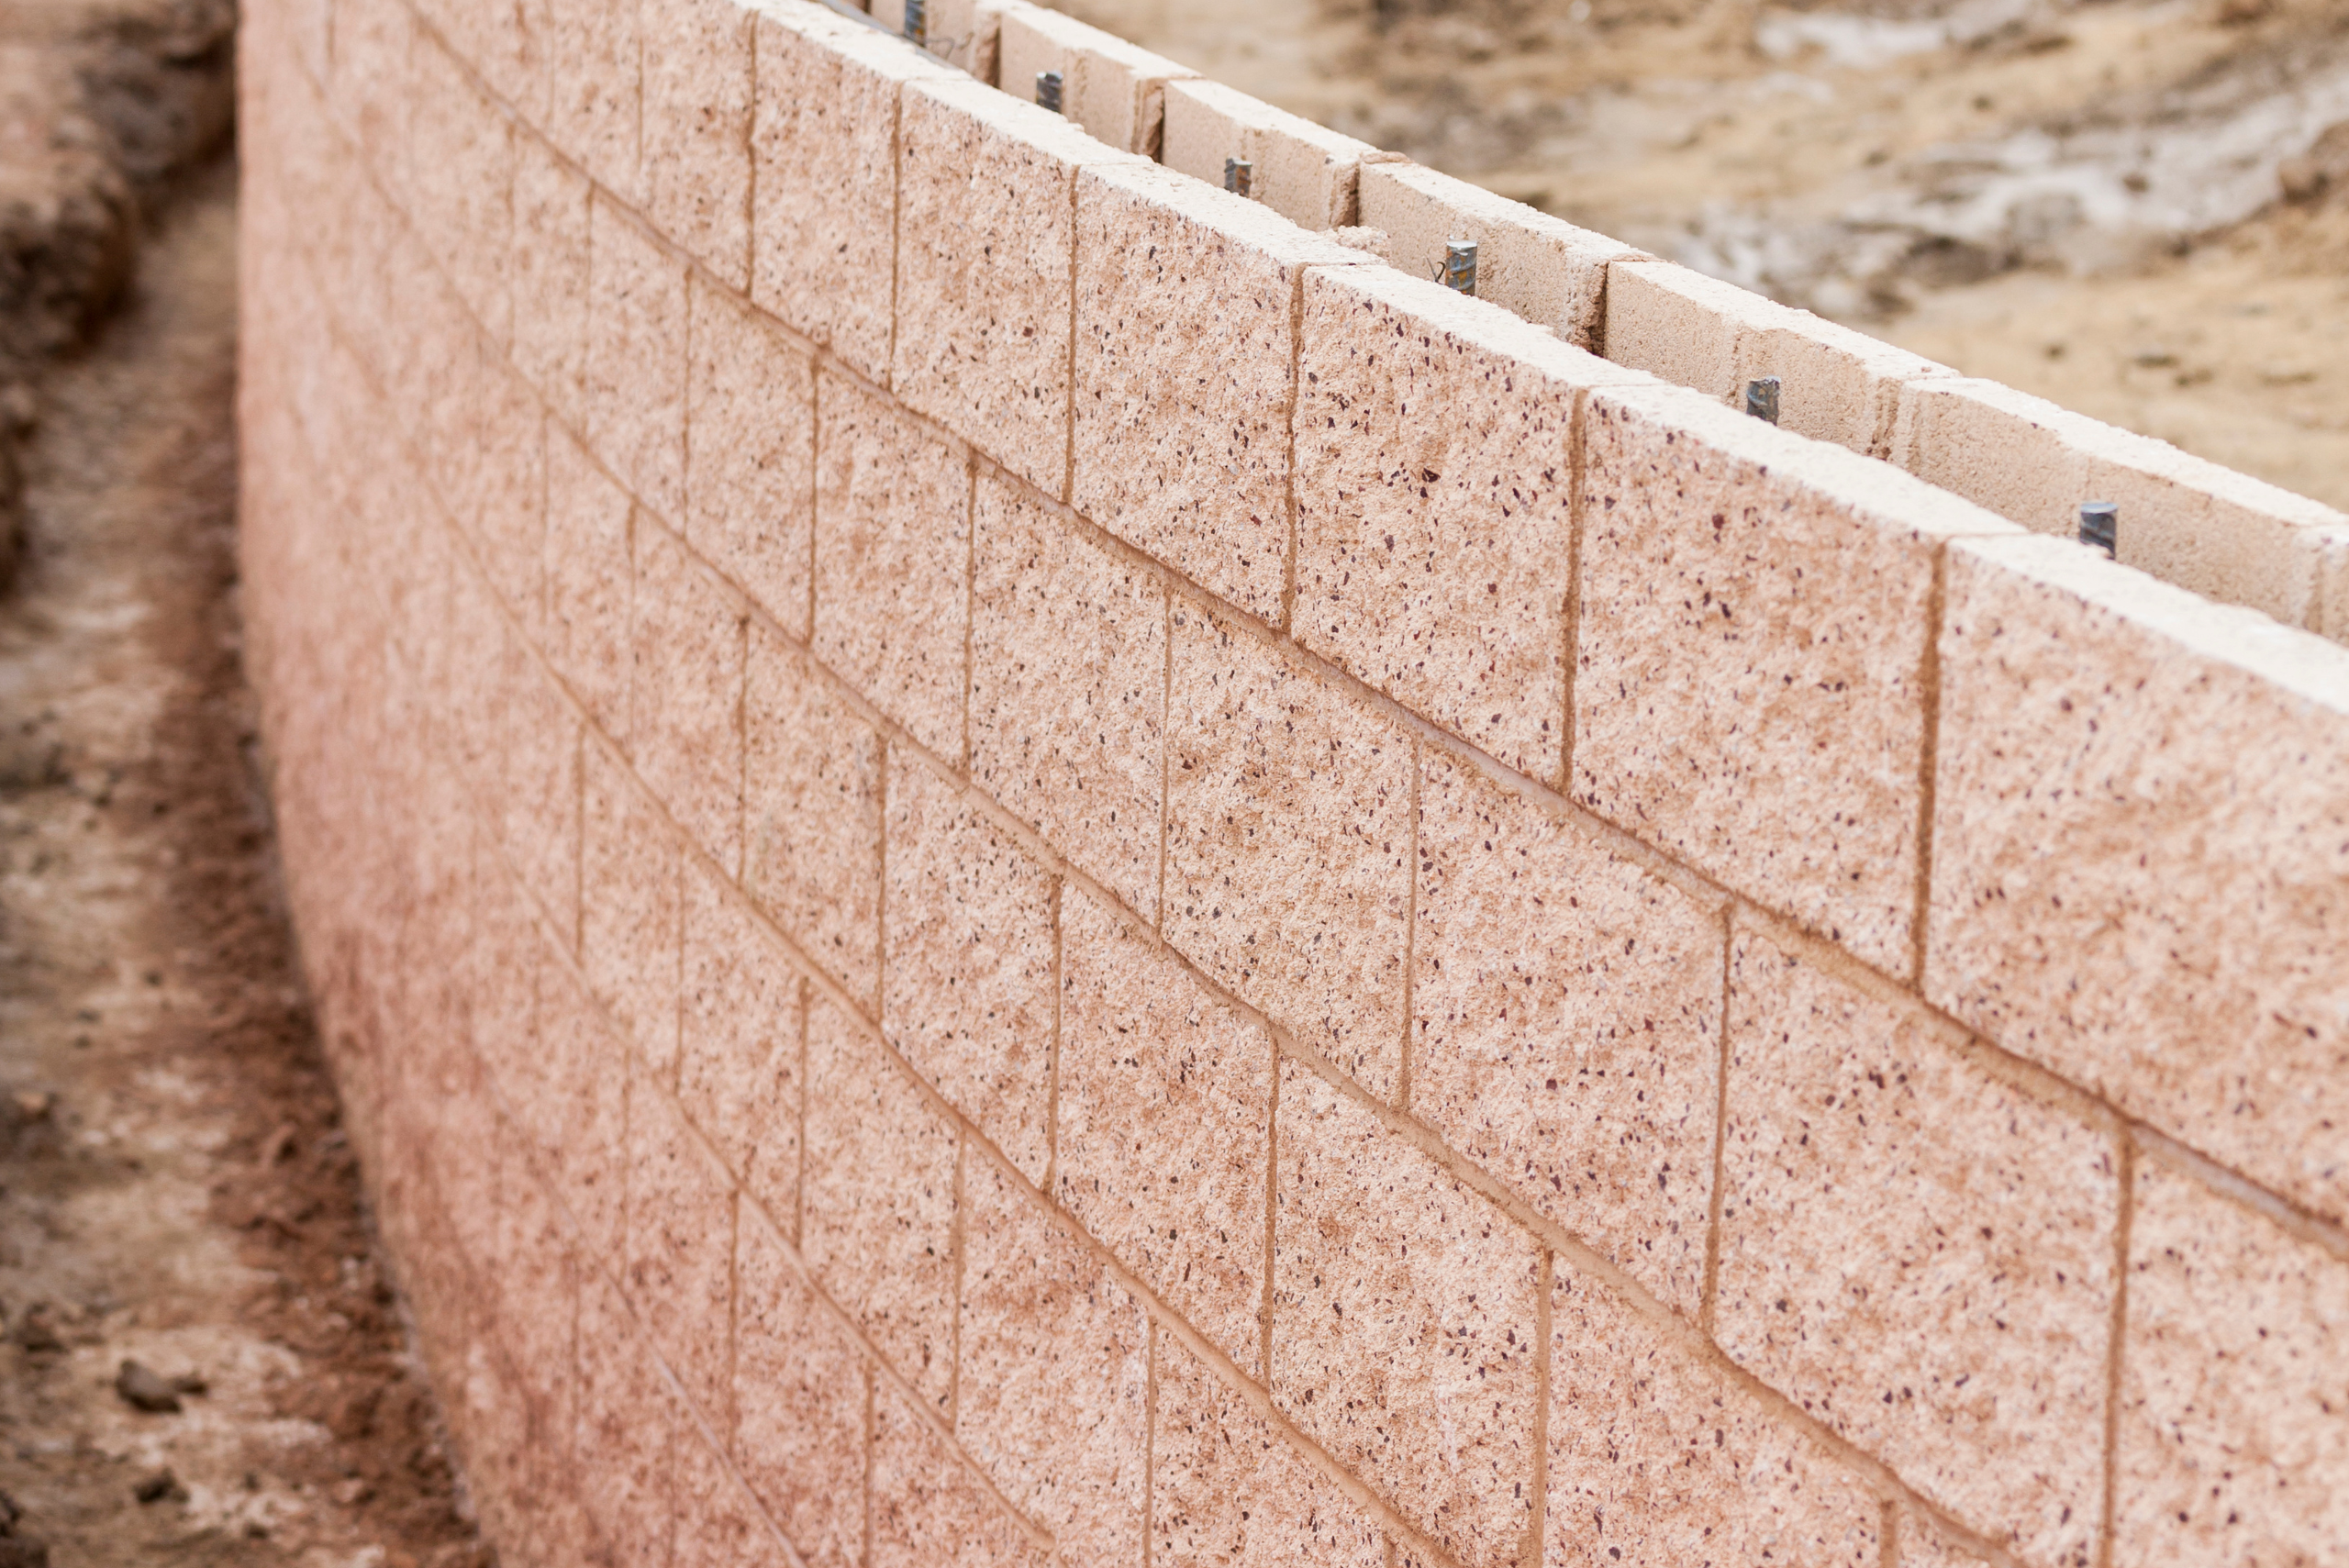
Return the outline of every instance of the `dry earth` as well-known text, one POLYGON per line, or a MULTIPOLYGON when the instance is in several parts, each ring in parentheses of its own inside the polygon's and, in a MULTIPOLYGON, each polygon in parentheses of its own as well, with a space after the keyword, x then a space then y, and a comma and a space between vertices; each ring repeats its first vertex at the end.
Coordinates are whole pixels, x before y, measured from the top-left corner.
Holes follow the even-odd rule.
POLYGON ((1841 0, 1796 6, 1710 0, 1066 0, 1078 14, 1268 99, 1653 251, 1859 326, 1914 349, 2349 508, 2349 7, 2335 0, 1841 0))
POLYGON ((239 669, 234 585, 234 171, 222 164, 164 206, 123 307, 91 347, 46 378, 43 417, 26 451, 28 554, 16 595, 0 606, 0 1564, 90 1568, 139 1564, 443 1565, 481 1562, 366 1216, 275 898, 266 808, 255 783, 253 717, 239 669), (117 1386, 128 1359, 166 1380, 200 1380, 174 1412, 137 1409, 117 1386))

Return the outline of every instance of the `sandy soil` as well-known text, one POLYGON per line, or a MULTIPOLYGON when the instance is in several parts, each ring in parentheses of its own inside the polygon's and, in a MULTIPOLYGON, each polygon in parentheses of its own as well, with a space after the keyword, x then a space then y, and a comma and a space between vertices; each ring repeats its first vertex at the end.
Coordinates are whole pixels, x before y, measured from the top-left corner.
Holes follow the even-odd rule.
POLYGON ((2333 0, 1839 0, 1791 6, 1707 0, 1066 0, 1069 9, 1259 95, 1647 249, 2345 507, 2349 501, 2349 8, 2333 0))
POLYGON ((449 1565, 481 1561, 370 1229, 276 904, 265 807, 254 784, 252 717, 239 667, 234 583, 234 190, 224 165, 163 209, 124 308, 88 350, 48 377, 42 420, 27 450, 29 554, 17 596, 0 604, 0 1562, 95 1568, 139 1564, 449 1565), (176 1394, 177 1412, 136 1409, 117 1388, 126 1360, 203 1388, 176 1394))

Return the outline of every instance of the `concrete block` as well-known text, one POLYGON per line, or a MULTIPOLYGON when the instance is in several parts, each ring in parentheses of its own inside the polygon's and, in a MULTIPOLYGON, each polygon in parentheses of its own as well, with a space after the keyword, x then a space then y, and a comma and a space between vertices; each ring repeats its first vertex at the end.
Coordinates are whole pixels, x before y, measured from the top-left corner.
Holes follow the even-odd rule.
POLYGON ((959 1134, 863 1028, 818 993, 809 1005, 802 1252, 818 1284, 860 1325, 870 1342, 935 1409, 945 1410, 952 1394, 956 1268, 954 1241, 959 1134))
POLYGON ((809 1568, 853 1568, 862 1561, 869 1379, 861 1353, 828 1311, 780 1238, 757 1216, 745 1212, 741 1227, 736 1284, 735 1401, 739 1413, 733 1452, 744 1479, 809 1568))
POLYGON ((500 839, 519 879, 569 945, 578 930, 579 771, 583 726, 578 712, 518 637, 509 635, 503 643, 498 686, 504 696, 497 776, 503 781, 491 804, 500 839))
POLYGON ((676 1520, 672 1562, 674 1568, 798 1568, 798 1562, 729 1463, 695 1429, 682 1429, 673 1462, 673 1486, 676 1501, 676 1520))
POLYGON ((973 782, 1130 906, 1154 919, 1158 905, 1168 597, 1157 574, 1098 545, 1079 528, 989 473, 979 475, 974 488, 970 702, 970 766, 973 782))
POLYGON ((1261 1376, 1264 1223, 1272 1120, 1273 1047, 1262 1027, 1227 1008, 1168 954, 1077 888, 1068 888, 1061 906, 1063 981, 1054 1197, 1084 1228, 1250 1376, 1261 1376))
POLYGON ((1155 159, 1161 148, 1165 85, 1197 73, 1073 17, 1038 5, 1004 8, 997 22, 997 86, 1016 97, 1033 103, 1037 75, 1057 70, 1063 78, 1062 114, 1108 146, 1155 159))
POLYGON ((607 200, 591 202, 588 340, 584 385, 586 439, 602 461, 640 500, 671 521, 683 516, 685 396, 686 357, 685 265, 607 200))
POLYGON ((1360 258, 1252 205, 1173 172, 1147 165, 1084 170, 1077 180, 1075 394, 1072 505, 1106 528, 1271 624, 1282 620, 1288 542, 1289 416, 1295 388, 1297 284, 1308 265, 1352 266, 1360 258))
POLYGON ((681 1107, 743 1190, 789 1235, 796 1233, 798 1215, 805 1010, 802 976, 785 948, 730 884, 693 858, 685 861, 678 1094, 681 1107))
POLYGON ((640 1075, 629 1104, 623 1287, 668 1366, 702 1418, 721 1432, 732 1428, 732 1278, 735 1247, 735 1201, 730 1179, 664 1095, 640 1075))
POLYGON ((567 433, 551 428, 547 435, 546 590, 545 651, 551 664, 598 726, 614 737, 626 733, 632 507, 629 498, 567 433))
POLYGON ((889 373, 896 184, 897 97, 903 83, 950 77, 947 68, 911 47, 811 5, 765 8, 757 13, 757 102, 751 143, 754 170, 752 296, 759 306, 829 349, 856 372, 885 384, 889 373))
POLYGON ((1922 1514, 1907 1512, 1900 1516, 1898 1529, 1898 1562, 1900 1568, 1988 1568, 1991 1560, 1985 1554, 1964 1544, 1922 1514))
POLYGON ((1940 654, 1942 693, 1924 994, 1964 1022, 2331 1219, 2349 1218, 2349 1153, 2339 1140, 2349 1048, 2349 808, 2338 783, 2349 762, 2349 651, 2243 610, 2213 606, 2059 540, 1973 541, 1951 551, 1940 654))
POLYGON ((584 751, 581 857, 581 964, 591 989, 662 1083, 674 1082, 677 1046, 680 848, 668 825, 618 758, 592 740, 584 751))
POLYGON ((1095 1249, 1063 1228, 1042 1199, 990 1162, 974 1162, 967 1172, 955 1433, 965 1452, 1019 1509, 1052 1533, 1063 1561, 1137 1567, 1143 1563, 1151 1328, 1140 1304, 1111 1279, 1095 1249))
POLYGON ((932 1564, 969 1562, 993 1568, 1047 1568, 1053 1559, 1041 1538, 982 1482, 893 1387, 876 1385, 873 1406, 868 1568, 932 1568, 932 1564))
POLYGON ((1050 1156, 1051 1066, 1053 1029, 1055 880, 1012 839, 987 820, 953 784, 901 751, 892 759, 887 795, 884 1025, 891 1041, 915 1068, 1030 1179, 1041 1184, 1050 1156))
POLYGON ((1889 461, 1923 479, 2037 532, 2076 538, 2078 506, 2084 500, 2108 498, 2091 495, 2079 435, 2094 421, 2046 401, 1984 379, 1953 378, 1923 381, 1903 387, 1889 461))
POLYGON ((584 1268, 609 1269, 618 1262, 621 1227, 627 1071, 624 1049, 597 1007, 569 969, 549 959, 537 966, 536 1048, 524 1064, 529 1071, 512 1084, 517 1118, 545 1167, 552 1191, 579 1229, 579 1258, 584 1268))
POLYGON ((2267 1562, 2323 1562, 2349 1539, 2349 1424, 2343 1420, 2343 1366, 2349 1366, 2349 1259, 2225 1198, 2156 1158, 2140 1158, 2130 1244, 2127 1338, 2122 1355, 2111 1561, 2130 1564, 2185 1560, 2241 1567, 2267 1562))
POLYGON ((1507 762, 1549 780, 1559 774, 1564 736, 1568 603, 1573 558, 1573 429, 1577 401, 1590 386, 1638 384, 1646 380, 1564 346, 1497 308, 1385 268, 1318 271, 1304 280, 1296 429, 1297 566, 1293 628, 1299 641, 1507 762))
MULTIPOLYGON (((552 45, 549 0, 524 0, 507 6, 478 6, 458 0, 435 0, 422 8, 458 58, 470 63, 492 91, 534 125, 546 123, 548 90, 547 57, 552 45)), ((317 2, 302 8, 316 11, 323 36, 328 5, 317 2)))
POLYGON ((1422 280, 1436 281, 1444 263, 1448 240, 1467 239, 1477 243, 1475 295, 1554 332, 1568 344, 1597 353, 1604 349, 1609 271, 1614 263, 1647 259, 1634 248, 1410 161, 1368 161, 1361 171, 1357 213, 1319 227, 1355 222, 1386 234, 1389 263, 1422 280))
POLYGON ((1648 1320, 1602 1284, 1560 1259, 1553 1285, 1545 1561, 1620 1562, 1628 1568, 1670 1568, 1687 1562, 1797 1562, 1828 1568, 1875 1568, 1882 1560, 1878 1501, 1870 1486, 1687 1341, 1648 1320))
POLYGON ((923 745, 955 764, 963 759, 968 602, 970 473, 965 454, 844 378, 829 374, 819 378, 815 528, 814 652, 923 745))
POLYGON ((584 380, 587 338, 589 184, 585 177, 558 160, 551 147, 533 134, 518 134, 513 140, 515 164, 512 181, 512 254, 508 265, 512 314, 512 352, 516 367, 543 396, 555 414, 576 429, 584 426, 584 380))
POLYGON ((1931 614, 1938 551, 1953 537, 2017 532, 2014 526, 1868 461, 1811 444, 1686 392, 1600 389, 1586 403, 1572 787, 1576 801, 1896 975, 1911 970, 1931 614))
POLYGON ((2102 1430, 2120 1201, 2116 1129, 2071 1106, 2047 1104, 1955 1051, 1916 1010, 1875 999, 1745 927, 1732 949, 1729 1079, 1714 1337, 1732 1357, 1898 1472, 1926 1496, 2031 1562, 2070 1563, 2092 1558, 2102 1493, 2102 1455, 2079 1434, 2102 1430))
POLYGON ((1408 733, 1282 650, 1187 603, 1174 609, 1163 935, 1205 972, 1384 1098, 1399 1082, 1414 741, 1408 733))
POLYGON ((1617 362, 1640 368, 1740 408, 1746 382, 1769 375, 1782 381, 1780 427, 1868 456, 1885 457, 1891 450, 1904 386, 1957 374, 1947 368, 1860 332, 1682 267, 1650 259, 1610 261, 1606 351, 1617 362))
POLYGON ((631 204, 641 202, 640 133, 643 114, 641 85, 642 39, 638 6, 602 0, 548 0, 550 109, 545 127, 550 139, 599 183, 631 204))
POLYGON ((411 168, 416 107, 422 100, 415 65, 418 31, 410 8, 395 0, 343 0, 332 20, 332 76, 327 95, 329 107, 357 148, 360 159, 373 170, 393 206, 406 208, 414 182, 411 168))
POLYGON ((1432 751, 1421 761, 1411 1051, 1411 1109, 1453 1147, 1500 1178, 1536 1209, 1597 1248, 1693 1321, 1704 1279, 1718 1079, 1723 929, 1719 915, 1609 850, 1551 810, 1432 751))
POLYGON ((671 1484, 674 1421, 652 1348, 618 1290, 598 1277, 583 1280, 578 1338, 579 1385, 573 1451, 579 1496, 587 1520, 617 1562, 667 1562, 674 1528, 671 1484))
POLYGON ((752 65, 751 39, 757 13, 735 0, 640 0, 638 24, 649 42, 641 57, 641 191, 646 217, 669 239, 738 292, 749 289, 752 65))
POLYGON ((1468 1568, 1514 1562, 1531 1524, 1536 1430, 1534 1355, 1542 1249, 1486 1200, 1293 1059, 1281 1063, 1270 1385, 1275 1405, 1468 1568))
POLYGON ((416 231, 483 329, 502 345, 510 334, 510 303, 506 267, 510 250, 511 189, 515 156, 512 128, 502 113, 476 91, 459 65, 437 42, 419 35, 412 50, 410 64, 417 95, 410 107, 408 156, 433 177, 410 181, 410 218, 416 231))
POLYGON ((871 1006, 878 1005, 881 887, 883 743, 806 656, 755 624, 750 630, 745 696, 745 890, 775 924, 858 998, 871 1006))
MULTIPOLYGON (((933 0, 928 10, 928 50, 989 86, 996 83, 1001 18, 1006 12, 1027 8, 1027 0, 933 0)), ((901 17, 903 0, 894 0, 901 17)))
POLYGON ((909 83, 901 97, 896 318, 890 383, 907 406, 941 423, 1052 496, 1064 496, 1068 476, 1073 183, 1081 166, 1140 161, 1089 139, 1071 122, 969 81, 909 83))
POLYGON ((697 276, 690 280, 685 532, 696 549, 790 633, 804 639, 808 631, 812 580, 815 400, 813 362, 761 316, 697 276))
POLYGON ((541 635, 544 610, 545 416, 541 404, 493 345, 479 340, 466 359, 467 383, 461 402, 461 419, 471 437, 457 450, 442 487, 442 500, 473 545, 484 573, 498 596, 532 636, 541 635))
POLYGON ((723 867, 740 867, 743 767, 742 721, 747 610, 666 528, 641 516, 633 538, 635 578, 631 604, 631 667, 627 735, 640 775, 684 830, 723 867))
POLYGON ((1159 161, 1166 167, 1221 187, 1226 160, 1236 158, 1252 162, 1250 197, 1306 229, 1318 232, 1355 224, 1358 176, 1363 165, 1397 157, 1214 82, 1194 78, 1166 82, 1163 93, 1163 128, 1159 161))

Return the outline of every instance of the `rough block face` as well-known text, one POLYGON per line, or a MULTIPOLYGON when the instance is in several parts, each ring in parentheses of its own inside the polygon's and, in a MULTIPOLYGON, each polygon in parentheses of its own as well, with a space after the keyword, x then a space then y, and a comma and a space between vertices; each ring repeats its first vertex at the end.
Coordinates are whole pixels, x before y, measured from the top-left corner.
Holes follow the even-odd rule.
POLYGON ((507 697, 499 760, 503 788, 494 804, 496 823, 514 873, 568 944, 575 940, 578 925, 582 723, 576 709, 517 638, 503 641, 499 671, 507 697))
POLYGON ((592 990, 633 1046, 666 1082, 674 1073, 676 1058, 680 848, 674 833, 613 754, 592 743, 584 751, 581 861, 581 962, 592 990))
POLYGON ((1268 1180, 1274 1057, 1264 1029, 1225 1006, 1173 959, 1081 891, 1064 889, 1061 909, 1063 980, 1055 1197, 1091 1234, 1251 1375, 1260 1375, 1264 1208, 1268 1180))
POLYGON ((1687 1340, 1643 1318, 1603 1285, 1560 1260, 1553 1285, 1546 1540, 1549 1561, 1623 1562, 1636 1568, 1670 1568, 1686 1562, 1799 1562, 1831 1568, 1874 1568, 1881 1560, 1879 1506, 1871 1489, 1813 1440, 1787 1429, 1783 1420, 1723 1369, 1700 1362, 1687 1340))
POLYGON ((1745 417, 1678 394, 1602 391, 1591 395, 1586 419, 1572 788, 1576 799, 1648 841, 1795 918, 1891 973, 1912 968, 1917 838, 1922 784, 1927 631, 1939 536, 1956 528, 1995 533, 2002 524, 1958 505, 1923 528, 1877 506, 1870 490, 1889 481, 1860 462, 1842 469, 1812 449, 1814 466, 1837 473, 1842 495, 1801 484, 1786 471, 1796 443, 1745 417))
POLYGON ((1168 82, 1163 91, 1163 124, 1160 160, 1165 166, 1220 186, 1226 159, 1241 157, 1254 162, 1250 196, 1306 229, 1319 231, 1356 223, 1358 173, 1364 161, 1393 156, 1215 83, 1195 79, 1168 82))
POLYGON ((1601 361, 1543 342, 1529 327, 1431 284, 1369 270, 1311 274, 1304 284, 1297 416, 1297 539, 1296 631, 1299 640, 1507 762, 1544 779, 1555 778, 1564 753, 1567 595, 1572 575, 1573 430, 1578 393, 1591 383, 1622 378, 1601 361))
POLYGON ((2154 1159, 2140 1159, 2130 1249, 2127 1344, 2122 1363, 2112 1562, 2130 1567, 2187 1560, 2240 1568, 2270 1562, 2324 1562, 2349 1535, 2349 1433, 2343 1421, 2349 1310, 2349 1259, 2236 1206, 2154 1159))
POLYGON ((690 280, 685 534, 696 550, 794 637, 807 637, 812 578, 815 413, 814 366, 769 321, 696 276, 690 280))
POLYGON ((959 1154, 956 1129, 935 1110, 880 1045, 829 1002, 818 997, 809 1007, 802 1247, 816 1282, 852 1316, 883 1357, 936 1408, 943 1409, 952 1388, 955 1264, 953 1241, 959 1154))
POLYGON ((2349 1215, 2349 1106, 2341 1087, 2349 1060, 2349 806, 2335 782, 2349 761, 2349 662, 2321 644, 2252 625, 2246 612, 2217 610, 2127 576, 2058 542, 2032 540, 1953 551, 1941 655, 1943 680, 1925 994, 1962 1020, 2336 1221, 2349 1215), (2272 644, 2278 680, 2226 655, 2232 643, 2272 644))
POLYGON ((1083 171, 1076 180, 1076 329, 1073 505, 1106 528, 1269 623, 1282 619, 1289 528, 1289 419, 1296 358, 1295 291, 1308 263, 1345 265, 1359 259, 1337 245, 1310 239, 1249 203, 1160 168, 1118 166, 1083 171))
POLYGON ((512 255, 508 268, 512 298, 512 350, 516 364, 559 416, 584 427, 583 390, 587 334, 589 184, 585 177, 559 161, 552 148, 533 135, 516 135, 512 198, 512 255))
POLYGON ((740 1231, 736 1272, 735 1458, 751 1489, 810 1568, 855 1568, 863 1545, 868 1375, 854 1344, 829 1317, 782 1240, 762 1221, 746 1215, 740 1231))
POLYGON ((968 613, 970 475, 963 453, 844 378, 828 375, 819 380, 814 652, 928 748, 954 762, 962 761, 968 613))
POLYGON ((1360 1471, 1410 1519, 1466 1564, 1511 1562, 1531 1523, 1535 1407, 1534 1345, 1542 1259, 1532 1239, 1364 1109, 1292 1061, 1281 1072, 1271 1383, 1274 1403, 1341 1462, 1360 1471))
POLYGON ((933 1563, 967 1562, 1008 1568, 1047 1568, 1051 1555, 1019 1519, 913 1410, 895 1390, 883 1387, 874 1396, 871 1480, 871 1568, 925 1568, 933 1563))
POLYGON ((1154 573, 1106 549, 1051 510, 985 473, 974 489, 970 717, 973 780, 1131 906, 1154 918, 1158 902, 1168 596, 1154 573))
POLYGON ((1914 1011, 1870 998, 1757 932, 1741 929, 1731 962, 1731 1049, 1716 1337, 1732 1357, 1896 1470, 1931 1499, 2032 1562, 2085 1564, 2092 1559, 2102 1494, 2101 1455, 2081 1434, 2103 1429, 2120 1196, 2114 1129, 2035 1097, 1959 1054, 1914 1011))
POLYGON ((1588 831, 1432 750, 1421 763, 1412 1032, 1412 1110, 1454 1147, 1508 1184, 1538 1211, 1596 1246, 1692 1320, 1703 1282, 1718 1084, 1723 930, 1719 916, 1597 842, 1588 831))
POLYGON ((601 184, 629 200, 639 195, 641 43, 637 8, 593 0, 549 0, 551 105, 546 130, 550 139, 601 184))
POLYGON ((662 250, 655 239, 606 199, 591 203, 589 295, 584 385, 585 432, 592 450, 637 497, 673 521, 683 515, 686 310, 686 266, 662 250))
POLYGON ((796 1230, 800 1163, 805 1006, 802 977, 786 951, 740 895, 695 858, 684 865, 683 951, 678 1095, 682 1109, 742 1187, 790 1235, 796 1230))
POLYGON ((1042 1182, 1048 1158, 1055 951, 1055 881, 1010 837, 978 813, 975 804, 918 761, 899 755, 891 769, 888 806, 885 1027, 893 1045, 1032 1181, 1042 1182))
POLYGON ((629 611, 631 502, 568 434, 550 429, 547 447, 546 607, 545 653, 592 718, 608 736, 625 734, 629 611))
POLYGON ((647 519, 635 530, 632 657, 628 728, 634 760, 646 782, 702 851, 730 871, 740 864, 742 751, 741 725, 746 616, 734 597, 663 528, 647 519))
POLYGON ((647 1324, 651 1337, 703 1418, 722 1430, 731 1425, 730 1318, 735 1228, 731 1184, 664 1095, 640 1076, 630 1101, 624 1290, 647 1324))
POLYGON ((752 12, 730 0, 640 0, 639 23, 649 41, 641 59, 642 125, 642 195, 648 216, 662 231, 737 291, 748 287, 752 12))
POLYGON ((1152 1436, 1153 1563, 1187 1568, 1274 1568, 1308 1562, 1337 1568, 1385 1568, 1386 1562, 1381 1530, 1341 1490, 1309 1463, 1268 1420, 1170 1335, 1160 1334, 1155 1353, 1156 1415, 1152 1436))
POLYGON ((859 998, 877 1001, 879 978, 883 757, 882 740, 804 654, 755 624, 750 628, 744 707, 745 891, 791 939, 859 998))
POLYGON ((671 1485, 674 1421, 669 1396, 660 1378, 653 1350, 618 1292, 597 1279, 583 1289, 579 1329, 579 1384, 573 1446, 579 1495, 589 1522, 618 1562, 666 1562, 674 1531, 671 1485))
POLYGON ((1188 603, 1175 606, 1169 734, 1166 899, 1161 925, 1168 940, 1207 973, 1382 1095, 1392 1094, 1399 1074, 1413 751, 1408 736, 1300 662, 1188 603))
POLYGON ((989 1163, 967 1173, 956 1434, 969 1454, 1016 1505, 1052 1531, 1065 1559, 1108 1565, 1142 1563, 1150 1326, 1138 1303, 1110 1279, 1095 1251, 1064 1229, 1036 1195, 989 1163))
POLYGON ((1079 166, 1123 160, 1048 111, 1012 101, 973 82, 912 83, 902 94, 899 138, 898 326, 891 369, 892 385, 908 406, 939 421, 1054 498, 1064 495, 1068 475, 1068 365, 1074 217, 1070 190, 1079 166))

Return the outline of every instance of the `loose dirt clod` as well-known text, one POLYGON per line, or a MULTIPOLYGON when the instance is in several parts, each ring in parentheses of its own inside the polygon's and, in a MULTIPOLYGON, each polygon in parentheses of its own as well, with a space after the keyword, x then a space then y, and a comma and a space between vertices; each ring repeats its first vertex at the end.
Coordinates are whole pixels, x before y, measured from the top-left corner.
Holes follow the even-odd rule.
POLYGON ((153 1413, 177 1413, 183 1408, 181 1396, 206 1393, 206 1380, 191 1374, 169 1379, 134 1360, 125 1359, 119 1369, 115 1385, 117 1394, 135 1408, 153 1413))

